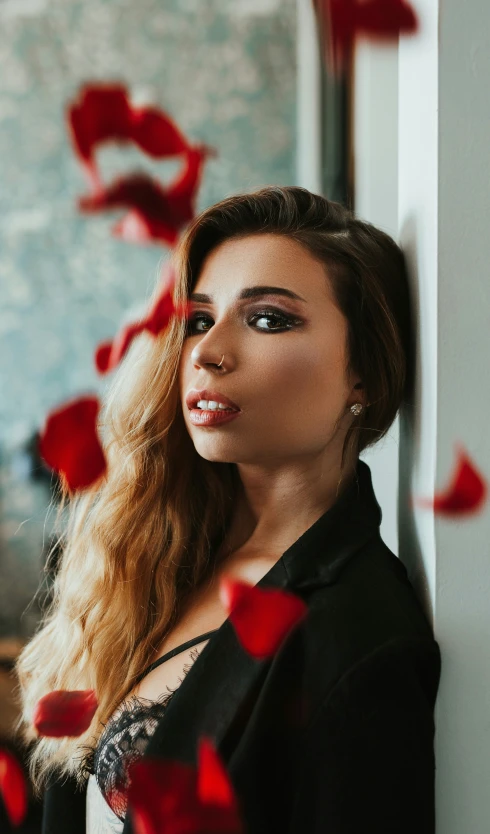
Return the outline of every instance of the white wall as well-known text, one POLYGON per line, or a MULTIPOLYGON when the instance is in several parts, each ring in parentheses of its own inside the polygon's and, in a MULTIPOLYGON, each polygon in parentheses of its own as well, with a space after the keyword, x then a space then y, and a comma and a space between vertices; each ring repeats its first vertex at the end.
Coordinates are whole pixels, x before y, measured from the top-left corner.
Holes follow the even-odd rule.
MULTIPOLYGON (((401 39, 399 61, 399 231, 411 258, 413 284, 419 315, 418 393, 414 413, 402 415, 402 486, 427 497, 447 485, 454 468, 454 442, 460 440, 485 476, 490 479, 489 409, 490 237, 487 227, 490 210, 488 163, 490 143, 490 109, 488 91, 490 72, 490 5, 479 0, 416 0, 422 28, 417 38, 401 39)), ((433 613, 434 629, 442 651, 442 674, 436 710, 436 813, 438 834, 488 834, 490 821, 490 504, 478 516, 452 520, 418 509, 406 517, 404 542, 433 613)))
POLYGON ((297 141, 296 164, 296 184, 318 194, 322 194, 322 149, 321 108, 321 62, 319 38, 312 0, 297 0, 297 33, 296 46, 297 82, 297 102, 296 135, 297 141))
MULTIPOLYGON (((368 41, 359 40, 356 47, 354 81, 354 119, 355 209, 358 216, 372 223, 398 239, 398 45, 374 44, 368 41)), ((397 556, 399 551, 398 534, 398 486, 399 422, 397 418, 386 436, 371 449, 363 452, 361 456, 371 468, 374 489, 382 510, 381 536, 388 546, 397 556)))

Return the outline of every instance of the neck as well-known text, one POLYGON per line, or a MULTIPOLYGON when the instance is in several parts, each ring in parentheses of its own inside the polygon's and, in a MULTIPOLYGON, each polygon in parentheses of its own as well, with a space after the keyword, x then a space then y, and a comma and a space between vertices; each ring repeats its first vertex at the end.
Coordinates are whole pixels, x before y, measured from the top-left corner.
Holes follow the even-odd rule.
POLYGON ((240 479, 235 506, 229 528, 219 551, 223 560, 233 555, 248 559, 282 555, 317 519, 333 506, 354 479, 356 473, 354 465, 347 470, 332 472, 328 478, 323 471, 316 480, 310 470, 302 480, 296 471, 293 477, 267 478, 267 489, 263 489, 264 479, 259 483, 249 479, 248 486, 240 479))

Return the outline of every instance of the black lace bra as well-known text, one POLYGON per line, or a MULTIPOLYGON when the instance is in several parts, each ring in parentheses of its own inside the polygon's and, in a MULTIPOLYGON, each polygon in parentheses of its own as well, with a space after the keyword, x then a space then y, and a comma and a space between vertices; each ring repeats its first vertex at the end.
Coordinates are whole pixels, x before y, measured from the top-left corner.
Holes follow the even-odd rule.
MULTIPOLYGON (((106 801, 116 816, 123 821, 126 813, 127 769, 134 760, 142 756, 169 702, 179 687, 172 689, 167 686, 167 691, 155 701, 135 695, 125 700, 108 721, 95 747, 85 746, 85 754, 80 766, 85 778, 94 775, 99 788, 106 801)), ((136 685, 156 667, 188 648, 207 639, 219 629, 215 629, 188 641, 173 649, 151 664, 136 680, 136 685)), ((192 663, 184 667, 184 677, 192 667, 192 663)))

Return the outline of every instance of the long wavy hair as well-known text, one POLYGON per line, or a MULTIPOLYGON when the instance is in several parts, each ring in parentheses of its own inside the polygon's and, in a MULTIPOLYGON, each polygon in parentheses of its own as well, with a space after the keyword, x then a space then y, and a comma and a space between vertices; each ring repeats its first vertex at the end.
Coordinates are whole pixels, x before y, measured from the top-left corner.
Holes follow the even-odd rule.
MULTIPOLYGON (((21 717, 15 729, 29 748, 29 768, 35 794, 39 797, 51 774, 74 776, 80 785, 87 779, 79 765, 80 751, 99 737, 104 724, 131 689, 177 621, 189 594, 209 578, 217 562, 217 552, 230 524, 239 482, 236 464, 209 462, 198 455, 184 423, 178 388, 178 367, 186 332, 186 320, 174 316, 165 332, 156 337, 140 335, 115 373, 101 410, 99 427, 108 462, 108 472, 100 483, 72 497, 62 494, 60 521, 62 549, 50 599, 36 631, 16 660, 21 717), (31 721, 37 699, 56 689, 95 689, 99 706, 88 730, 79 738, 38 738, 31 721)), ((339 204, 299 187, 271 186, 229 197, 203 211, 186 230, 173 253, 176 281, 173 293, 175 303, 187 300, 197 280, 206 255, 226 239, 269 232, 294 239, 323 264, 338 306, 348 322, 348 368, 359 374, 366 388, 368 407, 354 419, 345 439, 343 455, 353 459, 387 433, 404 398, 410 397, 412 348, 409 289, 403 253, 392 238, 339 204)))

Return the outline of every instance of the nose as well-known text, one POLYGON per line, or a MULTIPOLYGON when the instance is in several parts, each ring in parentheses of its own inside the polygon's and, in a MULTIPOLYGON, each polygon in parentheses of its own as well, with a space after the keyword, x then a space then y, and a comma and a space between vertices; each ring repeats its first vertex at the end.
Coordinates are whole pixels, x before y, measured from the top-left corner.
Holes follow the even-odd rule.
MULTIPOLYGON (((220 366, 221 371, 224 361, 224 356, 226 349, 225 340, 222 334, 216 331, 216 324, 209 330, 204 335, 194 347, 191 353, 191 359, 195 368, 204 367, 209 365, 220 366)), ((230 355, 230 351, 228 347, 228 355, 230 355)), ((226 344, 230 344, 228 339, 226 344)))

